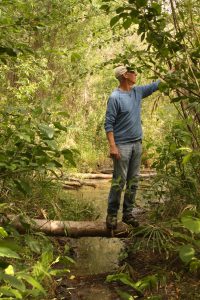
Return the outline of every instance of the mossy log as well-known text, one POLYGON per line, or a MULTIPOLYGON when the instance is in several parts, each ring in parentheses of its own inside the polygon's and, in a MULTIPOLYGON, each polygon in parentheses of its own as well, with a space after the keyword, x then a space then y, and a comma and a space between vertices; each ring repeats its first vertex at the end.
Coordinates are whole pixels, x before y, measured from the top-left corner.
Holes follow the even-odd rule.
POLYGON ((21 216, 17 216, 9 215, 8 218, 13 226, 21 233, 26 233, 27 229, 35 231, 39 231, 43 232, 48 235, 55 236, 67 236, 76 238, 89 236, 88 237, 96 236, 94 237, 127 237, 130 231, 130 227, 122 222, 119 222, 116 230, 111 231, 106 228, 106 223, 102 221, 60 221, 41 219, 25 219, 21 216))

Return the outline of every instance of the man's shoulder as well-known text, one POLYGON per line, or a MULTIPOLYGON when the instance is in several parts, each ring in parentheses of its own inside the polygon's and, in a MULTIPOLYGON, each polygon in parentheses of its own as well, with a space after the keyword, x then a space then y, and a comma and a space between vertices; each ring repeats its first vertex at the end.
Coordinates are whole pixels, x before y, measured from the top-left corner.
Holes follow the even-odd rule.
POLYGON ((111 93, 109 98, 113 99, 111 98, 116 99, 117 99, 119 95, 119 91, 116 87, 116 89, 111 92, 113 93, 111 93))

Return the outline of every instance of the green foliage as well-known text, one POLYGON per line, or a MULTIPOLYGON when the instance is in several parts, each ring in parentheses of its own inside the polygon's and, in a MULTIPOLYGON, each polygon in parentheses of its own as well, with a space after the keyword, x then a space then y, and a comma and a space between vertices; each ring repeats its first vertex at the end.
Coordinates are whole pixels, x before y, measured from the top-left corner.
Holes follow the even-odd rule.
POLYGON ((156 150, 159 158, 154 162, 153 167, 155 167, 158 173, 154 186, 157 196, 162 199, 166 198, 171 199, 169 207, 166 205, 166 213, 173 215, 177 215, 184 205, 191 204, 195 204, 198 208, 200 199, 199 188, 200 179, 199 176, 198 168, 200 161, 199 151, 192 149, 191 142, 192 144, 192 138, 187 129, 187 126, 182 120, 174 124, 171 129, 171 132, 166 135, 164 140, 164 144, 161 144, 156 150), (177 199, 175 203, 174 199, 177 199))
POLYGON ((178 254, 183 263, 187 264, 191 270, 197 270, 199 266, 199 257, 200 253, 199 248, 199 224, 200 220, 199 215, 195 216, 195 211, 191 211, 186 209, 182 214, 179 220, 173 220, 165 222, 158 224, 149 224, 134 230, 133 234, 133 238, 138 237, 142 235, 143 239, 135 243, 134 248, 137 249, 145 248, 150 249, 161 254, 165 254, 168 259, 175 253, 178 254), (192 264, 192 267, 189 266, 192 264))
POLYGON ((16 258, 19 258, 19 255, 17 253, 10 249, 5 247, 0 247, 0 257, 16 258))
POLYGON ((28 235, 25 236, 25 245, 23 242, 23 238, 15 234, 7 233, 7 237, 5 237, 3 245, 7 245, 7 247, 0 246, 0 256, 4 258, 4 266, 1 261, 0 274, 0 283, 1 281, 0 294, 0 298, 11 297, 8 299, 30 299, 43 299, 47 294, 46 289, 48 288, 47 279, 51 282, 53 276, 60 276, 70 273, 68 268, 57 269, 55 266, 61 260, 67 266, 75 261, 66 256, 54 258, 53 246, 48 239, 40 234, 34 236, 28 235), (18 249, 16 253, 12 248, 14 242, 18 242, 18 249), (8 238, 12 239, 12 244, 10 244, 8 238), (20 257, 17 252, 20 252, 20 257))
POLYGON ((195 251, 193 247, 191 246, 193 245, 191 245, 187 244, 189 245, 184 245, 180 247, 179 254, 179 255, 181 259, 184 263, 189 263, 194 257, 195 251))
MULTIPOLYGON (((128 287, 132 288, 137 295, 138 296, 134 296, 128 293, 121 290, 116 290, 119 295, 121 299, 128 300, 136 299, 142 297, 144 297, 144 291, 148 289, 151 290, 158 287, 158 286, 163 279, 160 275, 149 275, 144 277, 136 282, 135 282, 130 278, 128 274, 124 273, 120 273, 112 275, 108 275, 106 279, 107 282, 118 281, 122 282, 122 283, 128 287)), ((155 296, 158 297, 154 299, 160 299, 159 296, 155 296)))
MULTIPOLYGON (((33 110, 20 108, 9 107, 1 111, 1 117, 3 126, 1 128, 1 136, 0 140, 2 145, 3 145, 0 151, 0 179, 5 189, 7 184, 13 182, 18 189, 25 194, 30 194, 31 191, 29 183, 23 177, 25 173, 45 171, 51 170, 62 167, 63 158, 74 166, 75 164, 73 156, 73 151, 66 149, 60 150, 56 140, 61 133, 67 129, 58 122, 56 122, 56 127, 52 122, 51 124, 42 122, 40 118, 40 114, 35 114, 33 110)), ((47 121, 51 122, 49 116, 47 121)))
POLYGON ((181 221, 185 228, 186 228, 192 232, 192 233, 196 234, 200 233, 200 219, 193 216, 186 216, 188 215, 181 217, 181 221))

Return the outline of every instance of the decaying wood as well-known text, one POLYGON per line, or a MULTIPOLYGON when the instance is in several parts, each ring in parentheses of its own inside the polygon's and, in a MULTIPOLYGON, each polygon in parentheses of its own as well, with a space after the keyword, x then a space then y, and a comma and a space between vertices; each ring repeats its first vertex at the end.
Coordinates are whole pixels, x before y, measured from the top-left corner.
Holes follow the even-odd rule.
POLYGON ((64 189, 69 189, 76 190, 80 188, 84 185, 85 186, 90 186, 96 188, 97 185, 94 183, 89 182, 85 181, 72 178, 73 179, 71 179, 67 181, 65 179, 63 186, 64 189))
POLYGON ((81 187, 83 185, 78 181, 64 181, 64 184, 67 185, 78 187, 81 187))
POLYGON ((70 185, 64 184, 63 187, 63 189, 72 190, 76 190, 80 188, 81 186, 82 185, 78 186, 70 185))
MULTIPOLYGON (((81 179, 108 179, 112 178, 112 174, 104 174, 98 173, 100 174, 86 173, 77 173, 72 175, 71 175, 72 177, 78 179, 76 178, 81 179)), ((70 178, 70 175, 69 176, 68 178, 70 178)))
MULTIPOLYGON (((103 173, 96 174, 90 173, 92 174, 88 173, 76 173, 78 174, 73 174, 72 177, 73 179, 77 178, 76 179, 105 179, 112 179, 112 174, 101 174, 103 173)), ((147 178, 155 176, 157 174, 154 172, 150 172, 146 173, 141 173, 140 176, 142 178, 147 178)), ((70 175, 66 178, 70 179, 70 175)))
MULTIPOLYGON (((129 226, 121 222, 119 222, 117 229, 112 232, 106 228, 106 223, 102 221, 56 221, 41 219, 31 219, 31 222, 29 222, 30 229, 43 232, 48 235, 57 236, 66 236, 78 238, 79 237, 86 237, 86 236, 90 237, 94 236, 99 237, 124 237, 128 236, 130 230, 129 226)), ((8 217, 12 225, 21 233, 25 233, 27 226, 24 225, 24 220, 21 220, 20 216, 9 215, 8 217)))
POLYGON ((105 174, 112 174, 113 173, 113 169, 111 168, 107 169, 102 169, 101 168, 100 173, 105 174))

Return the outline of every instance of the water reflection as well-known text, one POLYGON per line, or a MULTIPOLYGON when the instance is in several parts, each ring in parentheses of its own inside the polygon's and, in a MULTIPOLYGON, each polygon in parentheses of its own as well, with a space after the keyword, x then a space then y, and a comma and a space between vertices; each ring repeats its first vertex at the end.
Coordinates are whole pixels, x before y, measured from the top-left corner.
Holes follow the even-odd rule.
POLYGON ((118 265, 118 259, 119 255, 123 248, 123 242, 118 238, 87 237, 85 238, 81 238, 76 241, 76 247, 77 251, 75 261, 76 259, 77 263, 74 270, 76 274, 83 275, 95 274, 111 272, 117 269, 118 265))

